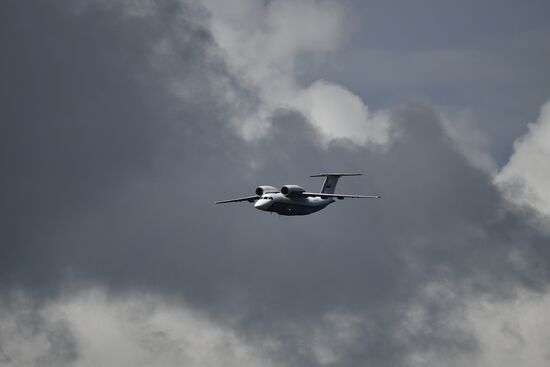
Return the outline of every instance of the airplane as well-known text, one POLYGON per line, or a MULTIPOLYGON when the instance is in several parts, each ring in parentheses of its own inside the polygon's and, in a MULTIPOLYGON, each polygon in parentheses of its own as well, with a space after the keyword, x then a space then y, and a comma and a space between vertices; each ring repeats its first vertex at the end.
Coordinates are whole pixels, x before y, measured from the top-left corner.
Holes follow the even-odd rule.
POLYGON ((261 210, 287 216, 307 215, 322 210, 337 199, 354 198, 381 198, 381 196, 350 195, 348 194, 335 194, 335 187, 340 177, 349 176, 359 176, 362 174, 356 173, 320 173, 309 177, 326 177, 320 193, 308 192, 300 186, 296 185, 285 185, 279 190, 272 186, 258 186, 255 191, 257 195, 227 200, 217 201, 215 204, 238 202, 255 202, 255 208, 261 210))

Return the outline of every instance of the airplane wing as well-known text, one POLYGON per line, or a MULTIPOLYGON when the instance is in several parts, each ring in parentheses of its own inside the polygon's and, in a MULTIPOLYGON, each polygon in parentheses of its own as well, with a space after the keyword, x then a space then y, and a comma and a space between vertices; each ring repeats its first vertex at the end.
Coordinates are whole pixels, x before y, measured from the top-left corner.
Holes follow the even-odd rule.
POLYGON ((304 196, 311 197, 332 198, 344 199, 345 198, 381 198, 381 196, 371 196, 359 195, 339 194, 332 194, 318 193, 306 192, 302 192, 301 195, 304 196))
POLYGON ((233 199, 220 201, 218 201, 214 204, 228 203, 233 202, 240 202, 244 201, 253 202, 259 199, 261 197, 254 195, 256 196, 252 196, 246 197, 233 199))

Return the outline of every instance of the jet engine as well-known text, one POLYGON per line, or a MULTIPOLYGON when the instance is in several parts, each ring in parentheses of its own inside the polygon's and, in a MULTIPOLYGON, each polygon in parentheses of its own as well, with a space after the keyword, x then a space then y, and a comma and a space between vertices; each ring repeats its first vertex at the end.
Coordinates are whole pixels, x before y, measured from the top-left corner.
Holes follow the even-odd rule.
POLYGON ((269 193, 275 193, 279 192, 275 187, 269 186, 258 186, 255 191, 256 195, 261 196, 264 194, 269 193))
POLYGON ((306 191, 301 186, 295 185, 286 185, 282 187, 280 192, 284 195, 288 197, 300 196, 301 193, 306 191))

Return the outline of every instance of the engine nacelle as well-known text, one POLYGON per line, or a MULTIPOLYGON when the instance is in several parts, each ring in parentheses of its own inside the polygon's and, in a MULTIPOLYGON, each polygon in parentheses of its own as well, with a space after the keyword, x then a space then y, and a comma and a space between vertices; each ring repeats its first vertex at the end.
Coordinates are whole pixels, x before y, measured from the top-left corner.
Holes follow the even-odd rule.
POLYGON ((286 185, 282 187, 280 192, 287 197, 298 196, 303 192, 305 192, 305 188, 304 190, 301 186, 295 185, 286 185))
POLYGON ((278 192, 277 188, 271 186, 267 186, 263 185, 265 186, 258 186, 255 191, 256 195, 261 196, 264 194, 269 193, 276 193, 278 192))

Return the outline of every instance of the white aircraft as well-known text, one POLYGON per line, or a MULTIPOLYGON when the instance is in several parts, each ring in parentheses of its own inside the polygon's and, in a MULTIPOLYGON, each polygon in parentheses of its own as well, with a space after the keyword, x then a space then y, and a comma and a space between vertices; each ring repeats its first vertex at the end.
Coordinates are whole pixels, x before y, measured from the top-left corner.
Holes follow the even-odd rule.
POLYGON ((283 185, 280 191, 271 186, 258 186, 255 191, 257 195, 234 199, 219 201, 216 204, 246 201, 251 202, 255 202, 255 208, 263 211, 274 212, 280 215, 292 216, 297 215, 307 215, 323 209, 337 199, 354 198, 382 198, 378 196, 351 195, 343 194, 335 194, 335 187, 340 177, 345 176, 359 176, 362 174, 356 173, 323 173, 310 176, 311 177, 326 177, 326 178, 320 193, 310 192, 306 192, 305 189, 297 185, 283 185))

